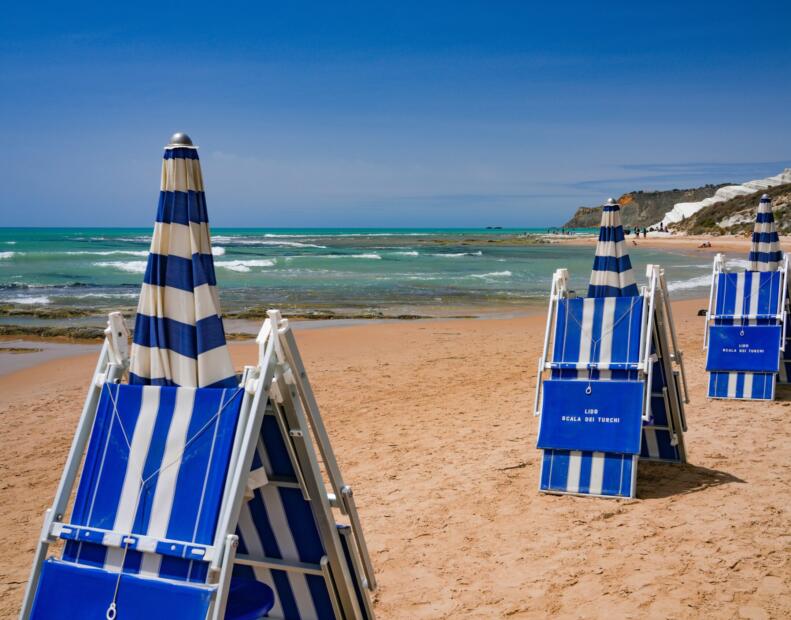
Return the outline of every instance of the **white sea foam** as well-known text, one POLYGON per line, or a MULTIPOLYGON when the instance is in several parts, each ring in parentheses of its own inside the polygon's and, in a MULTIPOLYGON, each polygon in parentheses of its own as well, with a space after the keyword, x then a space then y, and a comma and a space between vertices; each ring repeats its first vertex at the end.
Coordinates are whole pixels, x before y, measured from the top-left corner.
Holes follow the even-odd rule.
POLYGON ((285 260, 291 260, 299 258, 305 258, 338 259, 352 258, 355 259, 362 259, 379 260, 383 257, 376 253, 363 253, 359 254, 339 254, 317 255, 302 255, 289 257, 285 260))
POLYGON ((215 263, 216 267, 238 272, 250 272, 253 267, 270 267, 276 264, 276 259, 252 259, 249 260, 220 261, 215 263))
POLYGON ((11 258, 17 253, 13 251, 2 251, 4 252, 0 252, 0 259, 6 259, 11 258))
POLYGON ((5 244, 11 245, 15 245, 18 243, 15 241, 8 241, 4 243, 7 243, 5 244))
POLYGON ((73 294, 69 294, 65 296, 67 297, 79 299, 88 298, 136 298, 140 295, 137 293, 108 293, 95 293, 73 294))
POLYGON ((147 262, 143 261, 115 262, 111 261, 102 261, 93 263, 94 266, 99 267, 107 267, 130 273, 145 273, 147 262))
POLYGON ((749 270, 751 266, 750 260, 742 259, 726 259, 726 267, 730 268, 741 269, 749 270))
POLYGON ((397 252, 392 252, 393 255, 406 256, 419 256, 419 252, 415 251, 395 251, 397 252))
POLYGON ((43 296, 21 296, 8 300, 15 304, 32 305, 40 305, 52 303, 49 297, 43 296))
POLYGON ((503 270, 505 271, 492 272, 481 274, 470 274, 469 277, 485 279, 485 278, 506 277, 512 277, 512 272, 508 270, 503 270))
POLYGON ((277 241, 267 240, 245 237, 239 237, 223 235, 216 235, 212 237, 213 241, 224 243, 231 243, 239 245, 256 246, 270 246, 293 247, 314 248, 325 249, 327 246, 295 241, 291 241, 281 240, 277 241))
POLYGON ((667 286, 669 291, 687 290, 691 289, 709 287, 711 280, 711 276, 707 274, 707 275, 698 276, 687 280, 677 280, 668 282, 667 286))
POLYGON ((130 250, 111 250, 109 251, 72 251, 62 252, 66 255, 83 255, 106 256, 118 255, 141 256, 146 256, 150 253, 145 250, 136 251, 130 250))
POLYGON ((482 256, 482 251, 478 251, 474 252, 449 253, 437 253, 431 254, 431 256, 447 258, 453 258, 469 256, 482 256))
POLYGON ((226 251, 225 247, 219 246, 213 246, 212 249, 212 255, 215 256, 221 256, 225 255, 226 251))

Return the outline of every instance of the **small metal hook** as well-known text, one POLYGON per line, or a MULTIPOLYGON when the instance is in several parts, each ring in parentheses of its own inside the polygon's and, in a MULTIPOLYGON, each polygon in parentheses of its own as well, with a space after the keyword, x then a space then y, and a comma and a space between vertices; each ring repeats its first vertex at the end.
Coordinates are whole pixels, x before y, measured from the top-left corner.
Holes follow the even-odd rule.
POLYGON ((109 620, 115 620, 115 619, 117 615, 116 603, 114 602, 112 603, 111 603, 107 610, 106 615, 106 619, 109 620))
POLYGON ((592 392, 592 388, 589 384, 586 388, 585 393, 586 395, 590 395, 592 392))

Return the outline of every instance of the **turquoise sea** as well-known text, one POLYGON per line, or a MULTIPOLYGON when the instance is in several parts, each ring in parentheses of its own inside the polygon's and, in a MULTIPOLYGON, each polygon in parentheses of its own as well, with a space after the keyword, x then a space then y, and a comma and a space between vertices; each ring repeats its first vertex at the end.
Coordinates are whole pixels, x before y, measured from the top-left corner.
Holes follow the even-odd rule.
MULTIPOLYGON (((576 290, 585 290, 592 262, 593 248, 550 243, 546 229, 239 229, 216 228, 212 230, 216 272, 224 311, 232 313, 251 308, 281 307, 291 311, 332 311, 347 315, 374 310, 388 316, 411 314, 434 316, 479 314, 494 311, 516 312, 545 301, 553 269, 568 267, 576 290)), ((103 311, 109 308, 133 308, 145 268, 151 229, 82 228, 78 229, 0 229, 0 304, 7 309, 76 309, 103 311)), ((707 256, 636 248, 629 248, 639 278, 648 262, 664 264, 675 297, 700 296, 707 290, 710 265, 707 256)))

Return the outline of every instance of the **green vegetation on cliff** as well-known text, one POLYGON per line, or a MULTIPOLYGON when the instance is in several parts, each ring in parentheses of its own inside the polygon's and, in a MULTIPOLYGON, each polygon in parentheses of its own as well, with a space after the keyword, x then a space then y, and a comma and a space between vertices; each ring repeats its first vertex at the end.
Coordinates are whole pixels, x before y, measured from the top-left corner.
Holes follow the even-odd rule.
POLYGON ((690 234, 746 234, 752 231, 756 211, 761 195, 767 193, 772 199, 773 210, 778 230, 782 234, 791 234, 791 183, 789 183, 735 198, 708 206, 695 213, 683 221, 673 226, 673 229, 690 234))
MULTIPOLYGON (((672 209, 675 204, 681 202, 696 202, 712 196, 721 187, 728 184, 710 185, 692 189, 676 189, 664 191, 635 191, 622 195, 618 200, 621 210, 623 224, 627 227, 642 226, 651 226, 662 220, 665 214, 672 209)), ((571 228, 585 228, 598 226, 601 218, 601 206, 597 207, 580 207, 573 216, 564 226, 571 228)))

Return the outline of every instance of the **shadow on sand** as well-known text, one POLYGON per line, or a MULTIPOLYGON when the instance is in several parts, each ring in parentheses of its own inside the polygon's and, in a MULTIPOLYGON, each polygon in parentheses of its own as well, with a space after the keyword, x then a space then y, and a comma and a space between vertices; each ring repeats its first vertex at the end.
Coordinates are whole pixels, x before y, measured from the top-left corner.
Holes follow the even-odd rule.
POLYGON ((747 482, 729 473, 690 464, 678 464, 655 462, 641 462, 638 471, 638 498, 643 499, 661 498, 690 493, 698 492, 709 488, 732 483, 743 483, 747 482))
POLYGON ((775 400, 782 402, 791 402, 791 384, 777 384, 775 390, 775 400))

